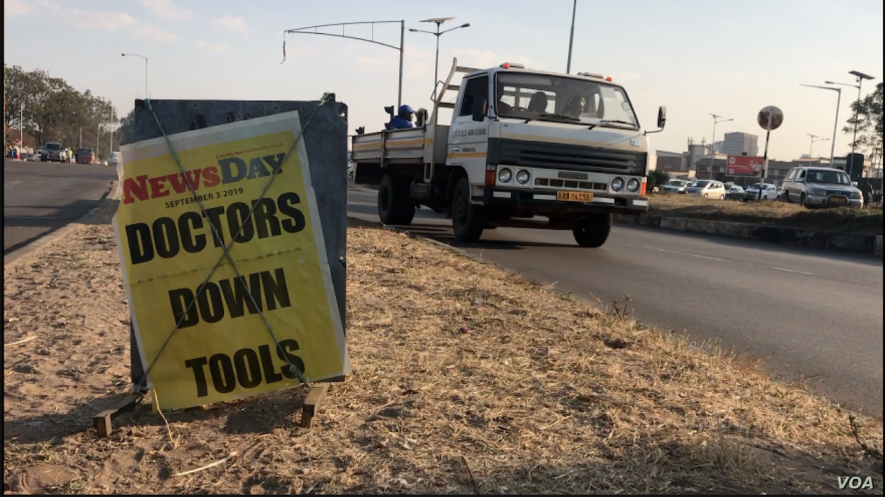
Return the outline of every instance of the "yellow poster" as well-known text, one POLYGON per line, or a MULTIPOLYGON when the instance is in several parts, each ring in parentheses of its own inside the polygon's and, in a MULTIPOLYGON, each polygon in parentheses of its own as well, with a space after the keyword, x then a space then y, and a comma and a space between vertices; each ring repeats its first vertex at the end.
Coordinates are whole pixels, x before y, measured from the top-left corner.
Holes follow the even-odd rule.
POLYGON ((186 173, 182 173, 164 137, 122 147, 122 163, 118 168, 122 197, 114 222, 120 258, 141 360, 163 408, 177 409, 251 396, 299 384, 291 365, 298 367, 308 381, 318 381, 351 373, 343 329, 333 287, 304 140, 286 157, 301 129, 298 112, 287 113, 178 134, 168 137, 186 173), (235 267, 223 255, 223 248, 233 242, 229 251, 235 267))

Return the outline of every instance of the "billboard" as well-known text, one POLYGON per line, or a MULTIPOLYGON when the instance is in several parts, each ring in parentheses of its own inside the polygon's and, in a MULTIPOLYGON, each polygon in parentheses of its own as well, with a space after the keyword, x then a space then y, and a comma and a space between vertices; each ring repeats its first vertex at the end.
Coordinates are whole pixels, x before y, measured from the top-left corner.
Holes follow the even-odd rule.
POLYGON ((298 369, 308 381, 320 381, 351 373, 342 324, 332 282, 323 229, 304 142, 300 140, 301 123, 298 111, 254 119, 142 141, 122 147, 123 163, 118 167, 123 196, 114 220, 124 282, 127 291, 141 364, 151 366, 148 378, 164 408, 177 409, 251 396, 299 384, 298 369), (225 246, 230 247, 230 260, 222 256, 225 246))
POLYGON ((764 158, 756 156, 728 156, 726 176, 755 177, 761 177, 763 172, 764 158))

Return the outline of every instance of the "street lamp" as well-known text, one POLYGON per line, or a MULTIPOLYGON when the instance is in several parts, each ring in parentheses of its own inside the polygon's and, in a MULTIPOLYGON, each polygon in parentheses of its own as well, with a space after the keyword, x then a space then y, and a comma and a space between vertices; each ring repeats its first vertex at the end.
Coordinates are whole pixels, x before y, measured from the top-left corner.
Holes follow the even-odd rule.
POLYGON ((713 129, 713 136, 711 141, 710 152, 711 159, 710 168, 710 175, 709 179, 713 179, 713 167, 715 156, 715 152, 713 148, 715 143, 715 139, 716 125, 720 123, 726 122, 733 121, 733 118, 723 119, 718 119, 724 116, 722 116, 710 113, 714 120, 713 129))
POLYGON ((140 55, 127 53, 121 53, 121 56, 126 57, 124 56, 129 56, 141 58, 145 61, 145 99, 149 98, 148 97, 148 58, 140 55))
MULTIPOLYGON (((849 74, 853 75, 857 78, 856 85, 844 83, 840 83, 829 81, 825 82, 826 84, 833 85, 838 85, 854 87, 858 88, 858 103, 860 102, 861 96, 861 86, 864 79, 872 80, 874 77, 865 74, 858 71, 850 71, 849 74)), ((858 116, 859 106, 855 104, 855 119, 852 146, 852 155, 848 165, 848 170, 849 176, 851 176, 853 165, 854 155, 856 148, 856 139, 858 123, 858 116)))
POLYGON ((833 135, 831 143, 831 154, 830 161, 831 167, 835 167, 834 165, 835 161, 835 157, 834 153, 838 126, 838 120, 839 110, 841 98, 841 89, 824 86, 813 85, 803 84, 799 84, 802 86, 821 89, 835 91, 837 92, 837 101, 833 135))
POLYGON ((819 136, 808 133, 807 134, 811 140, 809 158, 809 167, 811 166, 811 162, 813 155, 813 145, 815 142, 824 141, 828 141, 831 139, 827 138, 820 138, 819 136))
POLYGON ((409 32, 419 32, 431 34, 436 36, 436 59, 435 64, 434 87, 433 94, 435 100, 436 94, 436 87, 438 83, 438 69, 439 47, 439 39, 441 35, 454 30, 462 28, 466 28, 470 26, 470 24, 466 23, 460 26, 454 27, 444 31, 439 31, 442 24, 456 18, 433 18, 420 21, 421 22, 431 22, 436 24, 436 32, 434 32, 410 28, 409 32))

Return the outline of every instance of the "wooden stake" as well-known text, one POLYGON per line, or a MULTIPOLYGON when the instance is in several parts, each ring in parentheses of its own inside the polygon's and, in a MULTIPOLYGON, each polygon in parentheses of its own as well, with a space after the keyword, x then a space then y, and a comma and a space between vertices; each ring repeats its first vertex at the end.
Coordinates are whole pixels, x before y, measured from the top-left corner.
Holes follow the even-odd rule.
POLYGON ((121 413, 126 412, 134 408, 143 397, 141 394, 130 394, 114 407, 110 409, 101 412, 93 417, 93 424, 99 436, 103 438, 108 437, 112 431, 112 419, 117 417, 121 413))
POLYGON ((301 421, 301 428, 310 428, 313 417, 317 414, 322 401, 329 389, 329 383, 318 383, 313 386, 307 396, 304 402, 301 421))

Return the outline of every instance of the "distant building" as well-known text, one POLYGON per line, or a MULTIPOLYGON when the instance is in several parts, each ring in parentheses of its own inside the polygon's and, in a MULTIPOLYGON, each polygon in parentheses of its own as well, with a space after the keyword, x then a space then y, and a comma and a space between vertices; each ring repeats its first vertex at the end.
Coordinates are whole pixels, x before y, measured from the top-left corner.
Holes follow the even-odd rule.
POLYGON ((656 153, 657 157, 656 170, 669 173, 678 172, 684 172, 688 170, 688 158, 685 153, 681 153, 662 151, 658 150, 656 153))
POLYGON ((741 132, 725 133, 724 143, 720 152, 727 155, 741 156, 739 155, 754 156, 758 156, 758 136, 741 132))

